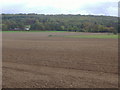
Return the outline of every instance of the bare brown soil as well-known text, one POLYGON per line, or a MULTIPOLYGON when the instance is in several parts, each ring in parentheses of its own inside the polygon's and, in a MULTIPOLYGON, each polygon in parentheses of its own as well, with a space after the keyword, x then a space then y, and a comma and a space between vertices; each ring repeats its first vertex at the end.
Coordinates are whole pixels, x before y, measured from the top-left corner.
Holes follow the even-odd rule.
POLYGON ((57 88, 117 88, 118 86, 118 44, 117 39, 91 39, 69 38, 61 37, 59 36, 65 35, 70 35, 89 34, 91 33, 71 33, 65 32, 61 33, 45 32, 37 32, 21 33, 23 32, 17 33, 18 32, 10 33, 4 32, 6 33, 3 33, 3 82, 3 88, 57 88), (58 37, 49 37, 49 35, 57 35, 58 37))

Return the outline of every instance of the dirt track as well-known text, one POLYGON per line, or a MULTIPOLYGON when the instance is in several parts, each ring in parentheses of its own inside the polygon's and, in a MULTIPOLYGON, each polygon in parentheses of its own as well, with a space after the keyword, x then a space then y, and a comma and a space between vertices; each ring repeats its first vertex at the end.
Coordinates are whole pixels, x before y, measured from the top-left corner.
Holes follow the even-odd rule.
MULTIPOLYGON (((40 32, 36 33, 34 32, 24 33, 20 32, 22 33, 3 33, 3 87, 6 88, 34 88, 32 87, 39 88, 45 87, 48 88, 52 88, 59 87, 66 88, 70 87, 77 88, 107 88, 118 87, 118 75, 117 77, 118 69, 118 46, 117 39, 85 39, 75 38, 53 37, 47 37, 50 35, 55 35, 59 36, 66 35, 72 35, 85 34, 83 33, 56 33, 40 32)), ((88 34, 90 33, 85 33, 88 34)))

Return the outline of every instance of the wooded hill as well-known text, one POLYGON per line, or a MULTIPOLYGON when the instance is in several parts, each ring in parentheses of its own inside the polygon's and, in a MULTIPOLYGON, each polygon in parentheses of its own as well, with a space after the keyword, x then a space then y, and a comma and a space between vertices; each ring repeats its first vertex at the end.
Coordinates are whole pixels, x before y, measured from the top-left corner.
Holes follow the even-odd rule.
POLYGON ((118 17, 106 16, 102 16, 86 15, 62 15, 64 14, 58 15, 52 15, 36 14, 2 14, 2 29, 3 31, 8 30, 6 31, 15 30, 25 30, 25 28, 29 26, 30 31, 31 30, 44 31, 68 31, 89 32, 108 32, 117 33, 118 31, 118 23, 120 25, 118 22, 118 17))

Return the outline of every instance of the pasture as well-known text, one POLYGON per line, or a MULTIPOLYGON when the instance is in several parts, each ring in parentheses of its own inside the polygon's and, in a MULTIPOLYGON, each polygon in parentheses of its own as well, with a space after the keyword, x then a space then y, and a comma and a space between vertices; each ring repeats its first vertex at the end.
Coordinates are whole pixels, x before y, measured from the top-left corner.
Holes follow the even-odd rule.
POLYGON ((118 37, 118 35, 74 35, 76 36, 72 35, 74 36, 65 36, 65 37, 78 38, 92 38, 105 39, 117 39, 118 37))
POLYGON ((102 33, 89 33, 69 32, 3 32, 3 66, 3 88, 117 88, 118 86, 118 42, 117 35, 110 35, 102 33))

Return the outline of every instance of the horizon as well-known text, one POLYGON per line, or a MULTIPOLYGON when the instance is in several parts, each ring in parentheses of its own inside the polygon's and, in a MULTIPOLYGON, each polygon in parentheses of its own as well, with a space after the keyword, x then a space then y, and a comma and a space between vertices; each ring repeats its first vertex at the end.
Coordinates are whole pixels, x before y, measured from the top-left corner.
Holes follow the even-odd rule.
POLYGON ((75 16, 73 15, 78 16, 76 15, 83 16, 105 16, 108 17, 106 16, 111 17, 118 17, 120 16, 116 16, 104 15, 100 15, 88 14, 89 15, 85 14, 87 15, 83 14, 45 14, 33 13, 1 13, 1 15, 67 15, 65 16, 70 15, 71 15, 75 16))

